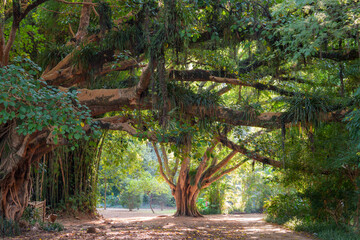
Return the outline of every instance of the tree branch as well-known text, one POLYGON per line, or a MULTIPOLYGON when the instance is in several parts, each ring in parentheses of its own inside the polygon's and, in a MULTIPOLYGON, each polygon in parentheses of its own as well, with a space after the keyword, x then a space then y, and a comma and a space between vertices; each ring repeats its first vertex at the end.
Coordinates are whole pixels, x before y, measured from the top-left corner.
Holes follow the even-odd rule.
POLYGON ((166 173, 169 177, 171 182, 173 182, 173 180, 171 176, 171 172, 169 167, 169 163, 166 151, 164 146, 162 145, 161 144, 161 149, 164 161, 164 165, 165 167, 166 173))
POLYGON ((238 145, 229 140, 225 137, 221 136, 222 137, 219 137, 220 142, 225 146, 238 152, 244 155, 249 158, 261 163, 273 166, 278 168, 283 167, 283 164, 279 161, 274 160, 270 158, 264 157, 253 151, 251 151, 247 149, 243 146, 242 145, 238 145))
POLYGON ((173 180, 177 172, 179 164, 180 159, 178 158, 175 159, 175 164, 171 174, 171 177, 173 180))
POLYGON ((219 171, 226 166, 229 162, 238 152, 239 151, 234 150, 229 154, 221 161, 215 166, 213 167, 209 167, 205 173, 203 174, 204 180, 207 180, 219 171))
POLYGON ((23 13, 22 12, 20 19, 21 17, 20 21, 25 18, 30 11, 36 8, 43 3, 49 0, 37 0, 31 3, 31 4, 27 6, 23 13))
POLYGON ((287 96, 294 96, 296 93, 279 88, 276 86, 268 84, 256 83, 252 83, 247 81, 243 81, 239 79, 222 77, 211 76, 209 72, 204 70, 196 69, 198 70, 186 70, 182 71, 176 70, 172 70, 169 74, 169 79, 179 81, 188 81, 192 82, 197 81, 209 81, 219 83, 225 83, 233 85, 252 87, 259 90, 268 90, 279 93, 279 94, 287 96))
MULTIPOLYGON (((91 5, 93 5, 92 0, 84 0, 81 13, 78 30, 75 36, 76 42, 79 43, 84 39, 88 32, 87 30, 90 22, 91 5)), ((67 1, 61 0, 56 0, 61 2, 65 2, 67 1)))
POLYGON ((218 91, 217 94, 218 95, 220 96, 226 93, 232 89, 232 87, 231 86, 227 86, 223 88, 218 91))
POLYGON ((168 183, 172 190, 175 190, 176 189, 176 185, 169 180, 164 172, 161 158, 157 147, 155 142, 152 141, 152 144, 156 154, 159 164, 160 173, 166 182, 168 183))
POLYGON ((70 23, 68 23, 70 33, 71 33, 72 38, 75 38, 75 33, 73 31, 70 23))
POLYGON ((235 170, 243 164, 246 162, 244 161, 224 171, 217 176, 213 177, 206 181, 204 185, 200 188, 203 189, 207 187, 212 183, 218 180, 224 176, 225 175, 235 170))
POLYGON ((140 80, 135 89, 137 95, 139 95, 148 88, 149 85, 151 81, 151 76, 153 72, 153 70, 156 66, 156 63, 153 61, 155 60, 150 60, 149 64, 147 66, 143 71, 140 77, 140 80))
POLYGON ((126 60, 122 61, 119 63, 113 64, 108 66, 104 66, 99 74, 96 75, 99 76, 105 75, 108 73, 116 71, 124 71, 132 69, 138 67, 147 67, 147 65, 140 65, 139 63, 143 61, 145 58, 145 57, 143 54, 138 60, 136 59, 126 60))
POLYGON ((85 0, 84 2, 70 2, 63 0, 55 0, 57 1, 65 4, 74 5, 84 5, 95 6, 98 4, 90 2, 89 2, 85 0))
POLYGON ((207 165, 207 163, 210 158, 209 156, 212 152, 216 146, 219 141, 218 139, 214 139, 211 144, 211 147, 207 148, 203 156, 203 158, 197 169, 197 171, 194 180, 194 185, 197 185, 199 182, 207 165))

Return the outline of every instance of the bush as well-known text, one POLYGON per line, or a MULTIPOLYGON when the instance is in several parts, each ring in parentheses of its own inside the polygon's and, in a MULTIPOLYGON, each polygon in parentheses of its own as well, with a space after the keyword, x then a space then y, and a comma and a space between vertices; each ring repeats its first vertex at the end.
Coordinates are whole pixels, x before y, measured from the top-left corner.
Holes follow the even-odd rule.
POLYGON ((280 194, 267 201, 264 206, 267 214, 266 220, 272 222, 285 225, 287 227, 297 231, 302 231, 310 233, 320 239, 329 240, 360 240, 360 236, 356 233, 355 229, 347 225, 339 223, 336 224, 334 221, 327 221, 327 222, 319 220, 319 217, 314 216, 312 213, 313 206, 307 201, 295 194, 280 194))
POLYGON ((64 230, 64 226, 62 224, 58 223, 49 223, 41 222, 40 225, 41 229, 45 230, 46 231, 58 231, 56 232, 62 231, 64 230))
POLYGON ((305 218, 309 208, 309 204, 303 199, 295 194, 278 194, 278 195, 265 202, 264 207, 267 214, 267 220, 278 223, 279 224, 283 224, 287 222, 295 217, 301 218, 305 218))
POLYGON ((31 225, 33 225, 37 222, 39 222, 41 221, 41 217, 39 211, 39 209, 35 209, 34 207, 29 206, 26 208, 25 209, 21 218, 27 222, 31 225))
POLYGON ((205 215, 214 214, 221 214, 221 210, 219 206, 220 205, 215 204, 211 204, 208 200, 207 202, 204 198, 198 198, 197 203, 197 207, 200 213, 205 215))
POLYGON ((335 240, 359 240, 360 238, 360 237, 353 229, 348 226, 344 225, 338 225, 334 223, 321 222, 309 221, 302 221, 297 224, 294 228, 294 230, 308 232, 314 234, 317 238, 326 240, 330 239, 335 240))
POLYGON ((124 207, 128 208, 130 211, 136 208, 139 208, 142 204, 142 198, 143 198, 141 194, 136 194, 131 192, 125 191, 121 194, 120 199, 120 204, 124 207))
POLYGON ((19 225, 15 222, 11 220, 7 219, 4 218, 0 216, 0 237, 3 237, 16 236, 20 234, 20 229, 19 225))

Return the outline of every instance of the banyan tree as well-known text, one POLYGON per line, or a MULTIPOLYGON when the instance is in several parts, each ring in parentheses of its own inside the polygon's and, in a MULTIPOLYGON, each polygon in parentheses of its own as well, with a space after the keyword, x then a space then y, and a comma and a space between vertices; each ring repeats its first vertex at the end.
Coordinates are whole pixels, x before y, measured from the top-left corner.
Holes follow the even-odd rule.
POLYGON ((311 144, 311 134, 319 123, 339 122, 346 125, 345 116, 350 113, 355 114, 358 102, 352 98, 359 83, 359 2, 324 1, 308 3, 269 1, 216 0, 206 1, 179 0, 147 1, 130 0, 118 1, 13 0, 0 2, 0 214, 9 219, 19 219, 28 203, 31 186, 30 173, 31 164, 38 161, 46 154, 61 146, 74 144, 74 140, 87 138, 99 129, 119 130, 152 142, 159 162, 160 173, 169 185, 176 200, 177 216, 201 216, 196 207, 196 199, 201 190, 249 160, 278 167, 286 166, 286 157, 247 146, 247 142, 273 130, 284 139, 288 129, 295 126, 304 129, 311 144), (202 131, 208 133, 207 146, 199 156, 193 157, 194 134, 202 131), (217 146, 228 148, 228 155, 220 159, 212 153, 217 146), (176 156, 170 160, 166 150, 175 148, 176 156), (246 137, 235 134, 241 130, 247 132, 246 137))

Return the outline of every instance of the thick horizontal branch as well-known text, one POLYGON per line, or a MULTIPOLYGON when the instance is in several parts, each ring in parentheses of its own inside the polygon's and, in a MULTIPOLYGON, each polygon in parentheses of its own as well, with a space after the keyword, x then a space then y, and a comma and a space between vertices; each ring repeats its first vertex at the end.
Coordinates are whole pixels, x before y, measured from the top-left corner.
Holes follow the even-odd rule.
POLYGON ((129 60, 125 60, 119 63, 107 65, 103 67, 98 76, 102 76, 107 74, 111 72, 120 71, 124 71, 140 67, 145 67, 148 65, 141 65, 140 62, 144 60, 144 59, 143 55, 139 60, 133 59, 129 60))
MULTIPOLYGON (((85 89, 79 89, 78 100, 79 98, 80 103, 86 105, 91 111, 91 115, 95 116, 112 111, 118 111, 126 109, 151 109, 152 105, 150 99, 144 99, 140 101, 140 95, 136 93, 137 87, 130 87, 132 88, 116 89, 97 89, 93 90, 85 89)), ((209 120, 221 122, 236 126, 246 126, 259 127, 273 129, 281 128, 283 119, 281 112, 272 112, 262 113, 258 115, 254 114, 250 114, 246 111, 240 111, 220 106, 211 107, 205 106, 198 106, 194 105, 183 109, 189 116, 199 117, 199 116, 208 118, 209 120)), ((336 112, 324 113, 322 120, 324 122, 341 122, 344 117, 348 112, 346 111, 338 111, 336 112)), ((288 128, 291 125, 288 119, 285 123, 288 128)), ((68 89, 63 90, 67 91, 68 89)))
POLYGON ((86 89, 79 89, 78 98, 80 102, 88 107, 91 111, 92 116, 100 115, 101 114, 112 111, 118 111, 127 108, 133 109, 136 107, 140 107, 140 97, 141 93, 147 89, 150 83, 152 68, 153 64, 150 62, 147 67, 143 70, 139 83, 133 87, 121 89, 96 89, 92 90, 86 89))
POLYGON ((65 4, 74 5, 87 5, 94 6, 98 5, 96 3, 88 2, 70 2, 63 0, 55 0, 57 1, 65 4))
POLYGON ((120 89, 96 89, 92 90, 86 89, 79 89, 78 98, 81 104, 86 105, 91 111, 91 115, 94 116, 113 111, 118 111, 126 109, 134 109, 138 106, 139 102, 139 97, 135 91, 135 87, 130 88, 120 89))
POLYGON ((289 96, 294 96, 296 93, 279 88, 276 86, 268 84, 256 83, 252 83, 247 81, 243 81, 239 79, 233 78, 221 77, 211 76, 209 72, 204 70, 196 69, 198 70, 183 70, 185 71, 174 70, 170 71, 169 75, 169 79, 173 80, 182 81, 192 81, 190 82, 198 81, 202 82, 203 81, 209 81, 217 83, 223 83, 242 86, 252 87, 259 90, 268 90, 276 92, 282 95, 289 96))
POLYGON ((94 120, 97 124, 98 127, 105 130, 115 130, 124 131, 131 135, 131 136, 143 138, 153 142, 164 142, 169 143, 167 142, 175 143, 177 138, 173 137, 162 138, 161 141, 158 138, 156 133, 151 131, 142 131, 134 127, 136 123, 136 120, 131 118, 132 117, 125 116, 127 117, 121 116, 112 116, 114 117, 109 117, 94 119, 94 120))
POLYGON ((115 130, 124 131, 128 133, 133 136, 135 136, 138 134, 137 133, 136 129, 131 126, 129 118, 125 117, 113 116, 115 117, 108 117, 104 118, 96 119, 97 126, 101 128, 102 129, 111 130, 115 130))
POLYGON ((275 112, 262 113, 258 115, 253 116, 249 116, 249 113, 246 111, 239 111, 224 107, 219 106, 211 108, 212 107, 198 106, 192 106, 183 110, 188 114, 194 116, 201 116, 206 117, 210 120, 227 123, 236 126, 248 126, 268 128, 281 128, 281 117, 282 113, 273 113, 275 112))

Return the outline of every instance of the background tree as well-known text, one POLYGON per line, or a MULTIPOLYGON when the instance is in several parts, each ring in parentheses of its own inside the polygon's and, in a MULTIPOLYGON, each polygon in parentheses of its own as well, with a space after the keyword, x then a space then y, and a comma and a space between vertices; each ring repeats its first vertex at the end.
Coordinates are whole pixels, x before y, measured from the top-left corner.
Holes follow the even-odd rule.
POLYGON ((166 185, 160 182, 153 176, 148 172, 143 172, 140 177, 141 178, 135 179, 130 179, 127 183, 127 192, 136 196, 137 195, 144 194, 148 196, 149 200, 149 206, 152 212, 155 213, 152 206, 153 201, 153 197, 156 195, 160 195, 169 192, 169 190, 166 185))

